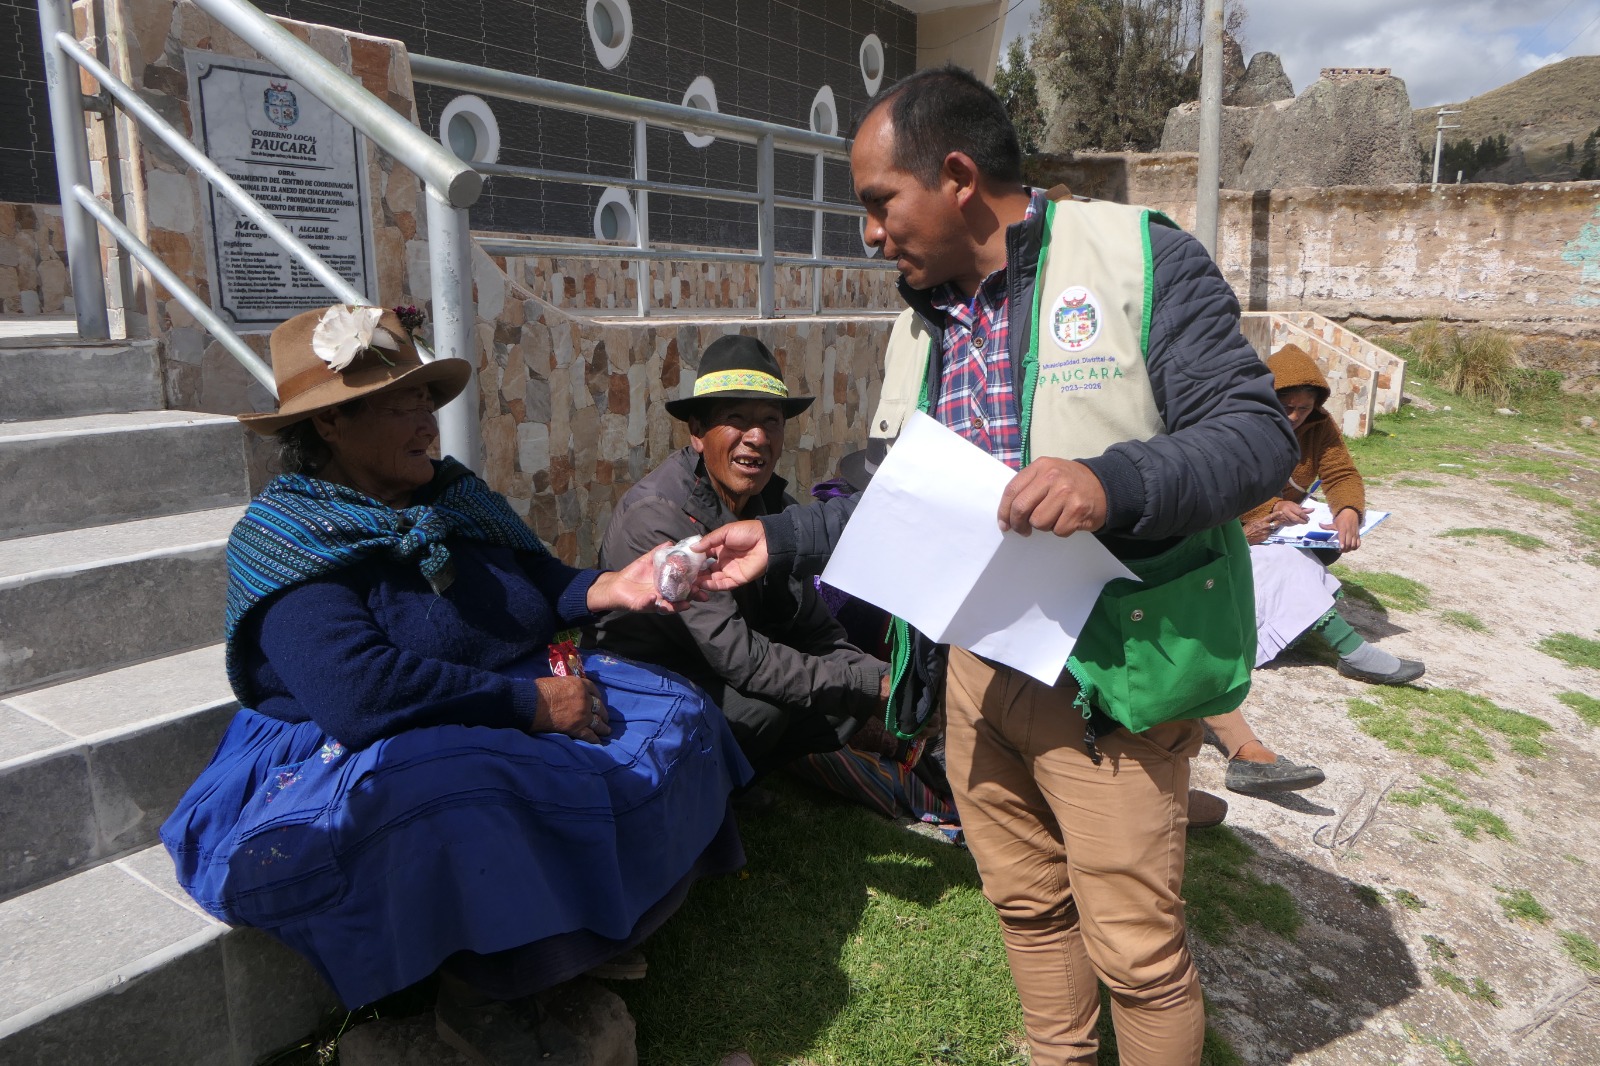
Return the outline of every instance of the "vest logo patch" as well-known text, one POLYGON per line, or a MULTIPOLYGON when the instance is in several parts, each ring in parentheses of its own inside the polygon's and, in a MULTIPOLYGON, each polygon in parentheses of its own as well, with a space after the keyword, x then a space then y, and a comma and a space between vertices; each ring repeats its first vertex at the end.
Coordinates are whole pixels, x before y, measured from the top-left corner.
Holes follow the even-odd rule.
POLYGON ((1051 332, 1058 346, 1067 352, 1079 352, 1093 344, 1099 335, 1102 323, 1102 312, 1098 301, 1086 287, 1072 286, 1064 290, 1055 301, 1050 319, 1051 332))

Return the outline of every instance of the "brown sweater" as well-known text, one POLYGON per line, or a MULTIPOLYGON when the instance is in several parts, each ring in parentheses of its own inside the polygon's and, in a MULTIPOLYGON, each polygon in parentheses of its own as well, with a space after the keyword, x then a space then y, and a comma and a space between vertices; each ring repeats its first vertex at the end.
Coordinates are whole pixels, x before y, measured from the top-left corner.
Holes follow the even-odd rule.
POLYGON ((1323 406, 1331 391, 1313 359, 1297 346, 1287 345, 1266 361, 1274 376, 1274 389, 1279 391, 1309 387, 1317 392, 1317 406, 1296 431, 1301 457, 1281 493, 1247 512, 1241 519, 1246 522, 1265 517, 1280 500, 1301 504, 1313 482, 1320 478, 1322 490, 1333 515, 1348 507, 1364 516, 1365 506, 1364 484, 1344 443, 1341 432, 1323 406))

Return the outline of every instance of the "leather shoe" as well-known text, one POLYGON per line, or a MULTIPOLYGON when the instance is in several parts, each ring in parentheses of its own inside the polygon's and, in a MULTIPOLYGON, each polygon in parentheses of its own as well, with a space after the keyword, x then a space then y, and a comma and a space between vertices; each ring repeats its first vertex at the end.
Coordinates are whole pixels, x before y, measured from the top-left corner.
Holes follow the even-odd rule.
POLYGON ((1366 671, 1351 666, 1342 659, 1337 663, 1337 672, 1343 676, 1371 684, 1398 685, 1409 683, 1423 676, 1426 669, 1425 664, 1416 660, 1398 659, 1399 665, 1395 670, 1385 673, 1378 673, 1366 671))
POLYGON ((1305 789, 1321 784, 1325 779, 1325 774, 1317 766, 1296 764, 1280 756, 1275 756, 1271 763, 1254 762, 1238 758, 1229 759, 1224 785, 1230 790, 1241 793, 1272 793, 1305 789))
POLYGON ((1188 829, 1192 830, 1213 827, 1221 824, 1225 819, 1229 804, 1222 798, 1200 790, 1190 789, 1188 795, 1188 829))

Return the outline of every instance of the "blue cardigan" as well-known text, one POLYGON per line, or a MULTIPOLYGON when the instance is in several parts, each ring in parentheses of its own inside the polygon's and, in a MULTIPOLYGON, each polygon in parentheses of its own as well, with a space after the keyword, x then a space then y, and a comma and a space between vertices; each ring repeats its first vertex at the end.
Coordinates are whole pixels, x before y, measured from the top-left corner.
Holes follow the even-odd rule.
POLYGON ((242 634, 243 668, 257 696, 255 711, 286 722, 314 721, 322 730, 354 750, 413 727, 446 724, 530 729, 539 703, 533 683, 496 672, 547 647, 558 629, 588 621, 587 593, 601 571, 572 569, 553 557, 540 557, 455 536, 448 543, 456 575, 443 594, 435 594, 417 568, 373 558, 286 590, 254 613, 246 622, 255 632, 242 634))

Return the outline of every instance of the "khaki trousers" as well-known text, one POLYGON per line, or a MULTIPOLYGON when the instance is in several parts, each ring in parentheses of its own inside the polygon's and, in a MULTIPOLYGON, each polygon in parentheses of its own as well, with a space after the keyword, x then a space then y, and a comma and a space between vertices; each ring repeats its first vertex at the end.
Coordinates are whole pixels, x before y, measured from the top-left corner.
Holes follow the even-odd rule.
POLYGON ((952 647, 947 680, 947 767, 966 840, 977 863, 986 896, 997 909, 1013 976, 1021 1000, 1034 1066, 1096 1063, 1099 979, 1109 988, 1122 1066, 1197 1066, 1204 1032, 1204 1010, 1197 972, 1187 947, 1181 887, 1184 869, 1189 760, 1199 749, 1202 731, 1197 721, 1170 722, 1136 735, 1121 729, 1097 742, 1103 759, 1097 767, 1083 747, 1084 724, 1070 680, 1054 687, 952 647))

